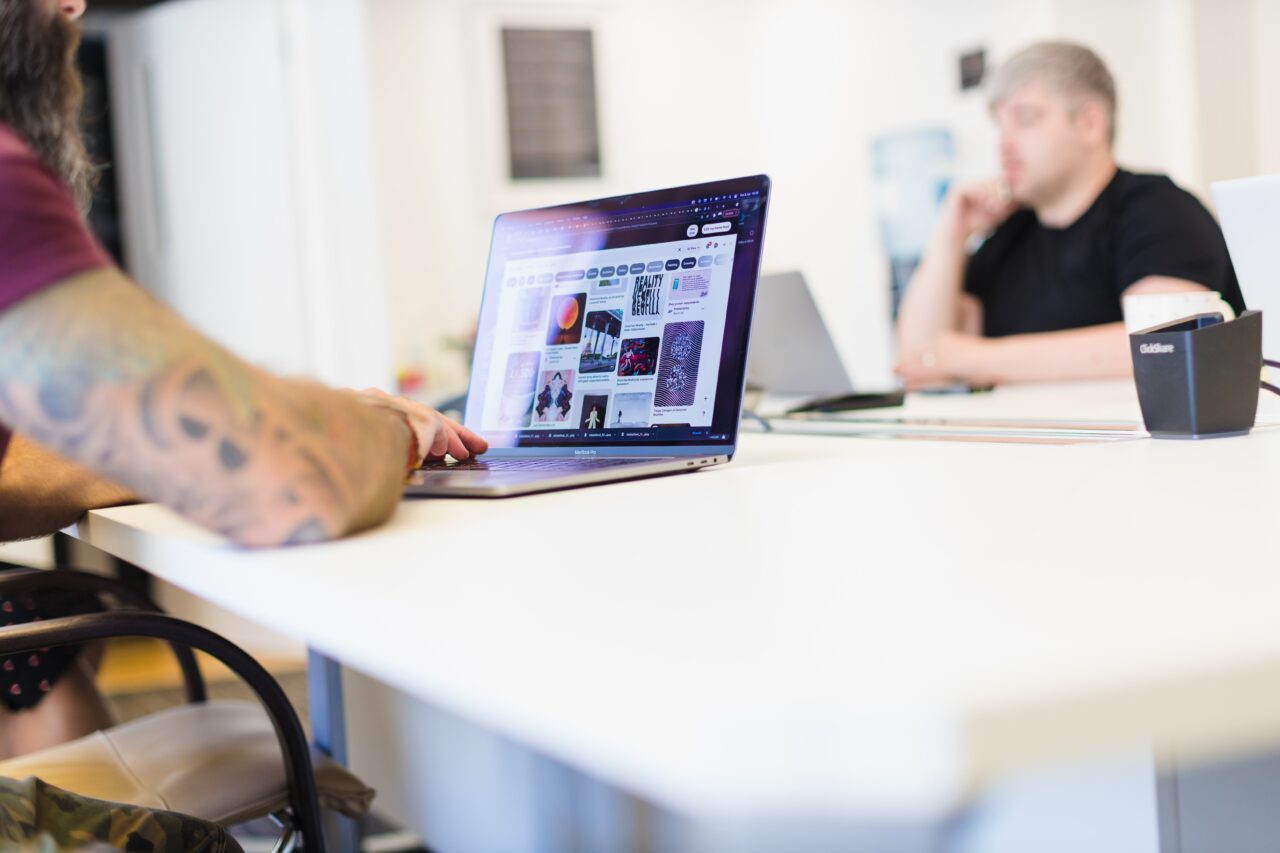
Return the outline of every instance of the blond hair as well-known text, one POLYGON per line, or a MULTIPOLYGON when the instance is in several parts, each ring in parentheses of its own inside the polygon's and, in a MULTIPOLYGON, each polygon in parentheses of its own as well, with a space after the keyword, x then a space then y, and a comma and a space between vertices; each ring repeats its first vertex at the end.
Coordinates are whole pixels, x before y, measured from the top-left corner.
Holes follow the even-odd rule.
POLYGON ((1116 114, 1117 98, 1114 78, 1100 57, 1086 46, 1062 41, 1044 41, 1032 45, 1016 53, 1002 64, 990 78, 987 87, 989 106, 993 108, 1012 95, 1014 91, 1033 81, 1038 81, 1066 96, 1091 98, 1099 102, 1104 110, 1108 125, 1108 144, 1114 145, 1116 130, 1116 114))

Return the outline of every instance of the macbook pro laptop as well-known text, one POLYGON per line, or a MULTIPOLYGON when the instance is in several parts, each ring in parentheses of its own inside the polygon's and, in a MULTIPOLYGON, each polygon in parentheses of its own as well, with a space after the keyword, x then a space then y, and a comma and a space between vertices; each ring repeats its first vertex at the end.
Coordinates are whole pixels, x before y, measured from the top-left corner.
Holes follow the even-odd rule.
POLYGON ((1280 243, 1276 239, 1276 227, 1280 220, 1280 174, 1214 182, 1211 190, 1231 258, 1242 293, 1249 308, 1263 311, 1263 353, 1268 359, 1280 358, 1280 243))
POLYGON ((463 423, 488 440, 491 450, 476 460, 430 464, 414 473, 406 495, 497 497, 695 470, 731 460, 735 450, 743 393, 747 349, 770 186, 763 175, 505 214, 495 220, 463 423))
POLYGON ((752 344, 747 367, 747 386, 775 394, 809 397, 832 396, 854 392, 854 386, 803 275, 795 271, 761 276, 752 333, 752 344))
POLYGON ((773 409, 797 412, 820 412, 901 405, 903 401, 902 389, 858 390, 844 365, 832 337, 803 275, 797 271, 761 276, 752 326, 752 343, 747 366, 747 388, 765 392, 766 396, 757 407, 757 414, 773 414, 773 409))

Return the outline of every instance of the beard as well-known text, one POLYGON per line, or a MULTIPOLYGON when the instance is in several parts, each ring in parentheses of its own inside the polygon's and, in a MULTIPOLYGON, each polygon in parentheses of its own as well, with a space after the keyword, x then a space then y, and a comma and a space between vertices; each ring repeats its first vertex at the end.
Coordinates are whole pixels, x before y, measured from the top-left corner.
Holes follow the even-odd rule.
POLYGON ((35 0, 0 0, 0 122, 7 125, 28 144, 39 159, 59 176, 71 192, 82 214, 87 213, 98 178, 98 170, 89 157, 80 129, 81 81, 75 62, 79 38, 79 28, 58 11, 49 16, 35 0))

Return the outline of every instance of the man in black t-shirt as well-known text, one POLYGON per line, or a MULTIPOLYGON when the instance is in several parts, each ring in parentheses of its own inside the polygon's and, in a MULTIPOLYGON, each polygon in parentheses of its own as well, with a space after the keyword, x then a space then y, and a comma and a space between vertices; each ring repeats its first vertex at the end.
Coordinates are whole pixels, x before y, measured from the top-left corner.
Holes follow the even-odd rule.
POLYGON ((935 232, 904 297, 898 325, 899 372, 910 387, 957 381, 992 382, 1128 376, 1131 364, 1121 311, 1122 295, 1214 289, 1239 313, 1245 307, 1221 231, 1204 205, 1164 176, 1135 174, 1118 168, 1113 156, 1116 99, 1114 81, 1102 61, 1085 47, 1048 41, 1028 48, 1011 58, 992 78, 989 105, 1000 132, 1001 178, 956 187, 948 194, 935 232), (966 249, 972 238, 990 235, 971 258, 966 249))

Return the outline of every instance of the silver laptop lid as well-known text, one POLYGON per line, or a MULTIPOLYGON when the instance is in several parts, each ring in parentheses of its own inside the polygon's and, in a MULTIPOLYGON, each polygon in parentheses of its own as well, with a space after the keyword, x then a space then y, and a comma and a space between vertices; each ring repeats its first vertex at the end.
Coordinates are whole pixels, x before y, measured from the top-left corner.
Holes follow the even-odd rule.
POLYGON ((500 215, 495 222, 464 422, 496 448, 544 454, 641 455, 697 454, 733 448, 740 415, 747 345, 770 185, 767 176, 755 176, 500 215))
POLYGON ((1280 174, 1216 182, 1212 184, 1211 190, 1232 261, 1247 307, 1264 311, 1263 336, 1264 355, 1269 358, 1280 358, 1280 293, 1280 242, 1276 238, 1277 225, 1280 221, 1280 174))
POLYGON ((762 389, 770 394, 824 397, 853 392, 854 387, 804 278, 798 271, 761 276, 752 331, 752 341, 747 370, 747 382, 750 387, 762 389))

